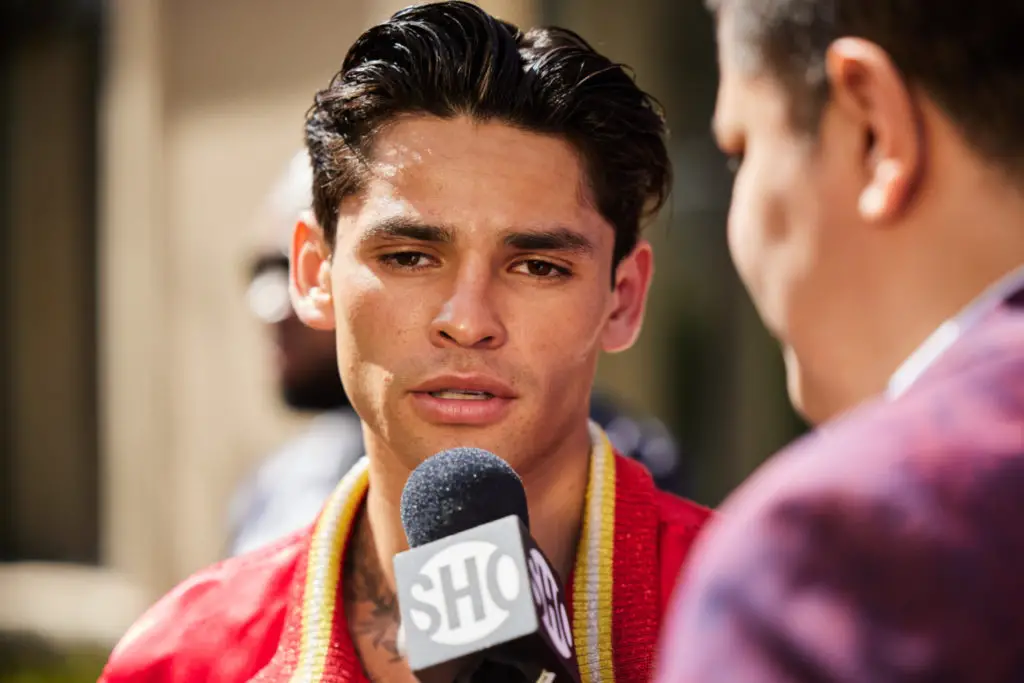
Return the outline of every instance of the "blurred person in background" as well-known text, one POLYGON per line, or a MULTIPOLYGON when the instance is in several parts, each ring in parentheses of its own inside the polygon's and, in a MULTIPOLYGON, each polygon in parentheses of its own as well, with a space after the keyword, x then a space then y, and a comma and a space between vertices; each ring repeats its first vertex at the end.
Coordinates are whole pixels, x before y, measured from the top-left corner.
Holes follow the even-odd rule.
POLYGON ((684 496, 689 494, 687 477, 685 453, 665 424, 656 417, 634 413, 607 391, 595 390, 590 398, 590 415, 592 420, 604 428, 609 439, 618 452, 643 464, 651 474, 656 485, 660 489, 684 496))
MULTIPOLYGON (((295 224, 312 205, 312 172, 307 152, 303 149, 294 156, 273 188, 256 222, 262 247, 253 259, 247 297, 251 312, 271 330, 275 353, 275 368, 280 396, 289 409, 316 414, 309 429, 267 458, 236 492, 231 504, 229 554, 236 555, 258 548, 312 523, 326 499, 350 467, 364 454, 361 424, 346 395, 338 371, 333 332, 313 329, 300 321, 292 307, 288 289, 288 252, 295 224)), ((591 418, 605 429, 609 439, 619 452, 642 463, 650 471, 658 488, 683 495, 685 485, 680 449, 664 424, 654 417, 633 416, 609 394, 595 391, 591 398, 591 418)))
POLYGON ((338 481, 363 454, 361 423, 348 400, 339 376, 333 332, 310 328, 300 321, 291 305, 288 288, 290 240, 297 220, 312 205, 312 172, 305 149, 294 156, 274 186, 256 220, 259 249, 252 261, 247 299, 251 311, 268 328, 274 348, 273 364, 280 398, 290 410, 314 415, 308 429, 266 458, 236 492, 231 502, 228 553, 234 556, 263 546, 311 523, 338 481))

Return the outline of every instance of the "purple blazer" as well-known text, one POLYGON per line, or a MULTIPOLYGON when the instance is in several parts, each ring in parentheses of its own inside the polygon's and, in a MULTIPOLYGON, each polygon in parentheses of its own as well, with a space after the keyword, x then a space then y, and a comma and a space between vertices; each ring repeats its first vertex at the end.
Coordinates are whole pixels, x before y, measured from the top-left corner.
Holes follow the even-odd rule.
POLYGON ((740 488, 705 532, 679 585, 662 639, 655 681, 659 683, 905 682, 978 683, 1024 681, 1024 294, 1021 290, 971 328, 897 399, 871 402, 782 451, 740 488))

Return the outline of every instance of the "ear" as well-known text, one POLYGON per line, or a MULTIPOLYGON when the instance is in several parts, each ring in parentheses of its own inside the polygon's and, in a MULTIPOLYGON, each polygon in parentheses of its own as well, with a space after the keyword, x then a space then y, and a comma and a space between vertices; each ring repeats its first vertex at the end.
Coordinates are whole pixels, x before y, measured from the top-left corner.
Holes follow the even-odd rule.
POLYGON ((323 233, 310 212, 304 212, 296 224, 291 245, 289 290, 294 310, 299 318, 308 326, 315 329, 328 330, 333 329, 335 324, 331 283, 331 251, 325 241, 323 233))
POLYGON ((859 207, 863 220, 878 224, 890 223, 899 217, 909 206, 924 166, 924 140, 918 111, 913 94, 886 52, 876 44, 857 38, 842 38, 833 42, 826 54, 826 67, 833 101, 838 110, 864 128, 863 162, 866 180, 859 200, 859 207))
POLYGON ((602 347, 606 352, 615 353, 628 349, 635 343, 642 326, 647 298, 654 268, 652 247, 647 241, 641 240, 630 254, 621 261, 616 270, 611 312, 602 335, 602 347))

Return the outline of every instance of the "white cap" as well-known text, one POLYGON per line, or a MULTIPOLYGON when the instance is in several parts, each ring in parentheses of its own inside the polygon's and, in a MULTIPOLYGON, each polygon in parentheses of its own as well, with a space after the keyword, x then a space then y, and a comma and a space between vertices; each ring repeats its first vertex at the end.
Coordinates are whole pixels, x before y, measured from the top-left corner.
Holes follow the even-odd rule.
MULTIPOLYGON (((257 258, 268 255, 289 255, 291 241, 295 225, 301 214, 312 207, 312 169, 307 151, 303 149, 294 155, 269 192, 254 221, 257 235, 257 258)), ((267 323, 276 323, 288 317, 292 312, 288 288, 288 274, 280 269, 272 268, 257 274, 250 283, 246 295, 249 307, 258 318, 267 323)))
POLYGON ((312 189, 313 177, 311 163, 307 152, 304 148, 295 154, 270 190, 256 219, 259 244, 262 251, 273 251, 288 254, 294 227, 300 215, 312 207, 312 189))

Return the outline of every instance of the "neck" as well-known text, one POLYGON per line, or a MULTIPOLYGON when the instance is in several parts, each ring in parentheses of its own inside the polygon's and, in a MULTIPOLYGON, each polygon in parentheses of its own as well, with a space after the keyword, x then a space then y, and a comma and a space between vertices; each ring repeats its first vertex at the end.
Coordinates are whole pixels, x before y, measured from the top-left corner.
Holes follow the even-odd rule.
MULTIPOLYGON (((365 671, 371 680, 412 680, 396 646, 399 615, 392 558, 408 548, 400 517, 401 492, 411 471, 382 449, 375 448, 374 438, 367 438, 370 482, 365 507, 356 520, 345 561, 343 583, 346 615, 353 641, 365 671)), ((551 453, 546 453, 531 467, 518 472, 526 489, 532 536, 564 580, 572 570, 584 512, 591 446, 588 426, 585 421, 551 453)))
MULTIPOLYGON (((553 451, 538 457, 532 466, 518 470, 526 492, 530 518, 531 535, 564 579, 572 571, 578 537, 582 523, 589 470, 591 444, 587 422, 583 423, 553 451)), ((395 584, 391 557, 409 548, 400 519, 401 492, 411 472, 396 459, 372 447, 372 440, 368 438, 369 474, 370 481, 364 517, 359 524, 367 526, 380 570, 388 587, 393 591, 395 584)))
MULTIPOLYGON (((818 386, 817 414, 808 417, 818 423, 884 392, 893 374, 921 344, 945 322, 955 317, 995 283, 1024 265, 1024 201, 1018 196, 981 199, 987 195, 980 187, 967 187, 976 194, 972 202, 963 201, 959 212, 946 205, 929 217, 921 217, 917 224, 885 236, 875 272, 884 275, 863 279, 859 295, 864 307, 849 318, 857 323, 855 330, 848 330, 845 338, 858 341, 847 350, 845 358, 826 359, 817 369, 820 382, 805 377, 808 387, 818 386)), ((816 368, 805 369, 813 375, 816 368)))

